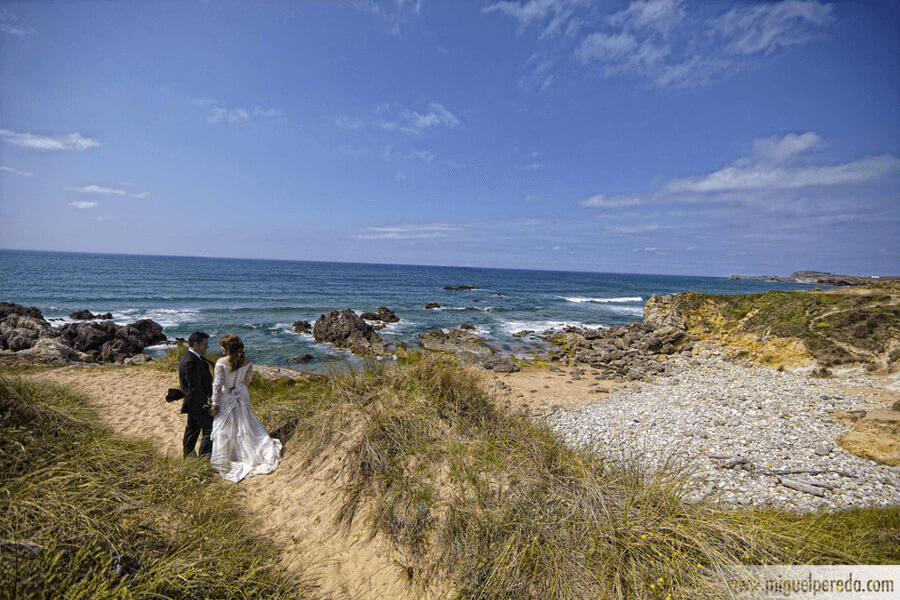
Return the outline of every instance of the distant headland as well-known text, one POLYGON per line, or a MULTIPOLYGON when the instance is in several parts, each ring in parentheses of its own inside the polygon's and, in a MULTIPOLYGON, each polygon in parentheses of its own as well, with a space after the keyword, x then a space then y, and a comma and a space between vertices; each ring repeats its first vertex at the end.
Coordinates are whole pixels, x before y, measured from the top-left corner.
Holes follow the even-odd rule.
POLYGON ((766 281, 836 286, 871 285, 877 283, 896 282, 900 281, 900 276, 879 277, 875 276, 859 276, 837 275, 825 272, 809 271, 798 271, 785 278, 774 275, 757 276, 731 275, 731 279, 746 280, 761 280, 766 281))

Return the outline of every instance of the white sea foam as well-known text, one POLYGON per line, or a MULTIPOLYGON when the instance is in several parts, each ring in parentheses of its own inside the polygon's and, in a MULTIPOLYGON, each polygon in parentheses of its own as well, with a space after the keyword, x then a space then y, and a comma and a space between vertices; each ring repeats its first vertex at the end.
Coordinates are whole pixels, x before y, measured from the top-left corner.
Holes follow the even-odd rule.
POLYGON ((293 325, 285 323, 277 323, 267 329, 271 331, 276 334, 281 333, 294 333, 293 325))
POLYGON ((639 296, 633 297, 621 297, 605 298, 599 297, 595 298, 587 297, 560 297, 568 302, 577 303, 599 303, 603 304, 616 303, 630 303, 643 302, 643 298, 639 296))
POLYGON ((595 323, 586 323, 575 321, 563 321, 541 320, 530 321, 520 320, 513 320, 509 321, 501 321, 498 325, 503 331, 510 335, 519 332, 529 330, 538 333, 542 333, 549 330, 561 330, 570 326, 593 329, 603 328, 603 325, 595 323))

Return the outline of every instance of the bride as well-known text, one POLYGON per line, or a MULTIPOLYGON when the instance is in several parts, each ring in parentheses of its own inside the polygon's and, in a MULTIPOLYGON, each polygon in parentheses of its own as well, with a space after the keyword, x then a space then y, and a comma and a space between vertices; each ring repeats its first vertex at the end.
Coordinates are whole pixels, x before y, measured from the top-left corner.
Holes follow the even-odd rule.
POLYGON ((237 335, 227 334, 218 341, 225 355, 216 362, 213 382, 212 411, 213 416, 211 466, 226 480, 236 482, 248 476, 268 473, 275 469, 280 462, 281 441, 270 437, 251 409, 248 387, 252 377, 252 363, 245 357, 243 343, 237 335))

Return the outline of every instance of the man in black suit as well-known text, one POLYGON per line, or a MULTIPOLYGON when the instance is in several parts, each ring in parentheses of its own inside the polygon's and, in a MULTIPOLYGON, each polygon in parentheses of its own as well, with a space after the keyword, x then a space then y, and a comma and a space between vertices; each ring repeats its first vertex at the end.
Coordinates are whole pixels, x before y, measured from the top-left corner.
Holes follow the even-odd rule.
POLYGON ((194 450, 198 438, 202 432, 199 450, 201 456, 210 454, 212 449, 211 435, 213 419, 208 406, 212 395, 212 377, 204 356, 209 346, 207 333, 195 332, 188 339, 189 349, 183 356, 179 365, 179 374, 180 386, 184 396, 181 412, 187 415, 187 423, 183 439, 184 457, 195 455, 194 450))

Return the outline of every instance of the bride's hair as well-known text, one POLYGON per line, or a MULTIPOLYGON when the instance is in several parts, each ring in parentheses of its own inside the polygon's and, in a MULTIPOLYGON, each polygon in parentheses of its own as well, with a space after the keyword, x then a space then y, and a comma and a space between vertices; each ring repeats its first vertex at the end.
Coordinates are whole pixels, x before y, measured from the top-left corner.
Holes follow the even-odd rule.
POLYGON ((232 370, 238 369, 245 362, 244 344, 239 336, 232 334, 227 334, 219 339, 219 343, 228 355, 231 365, 232 370))

